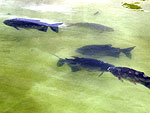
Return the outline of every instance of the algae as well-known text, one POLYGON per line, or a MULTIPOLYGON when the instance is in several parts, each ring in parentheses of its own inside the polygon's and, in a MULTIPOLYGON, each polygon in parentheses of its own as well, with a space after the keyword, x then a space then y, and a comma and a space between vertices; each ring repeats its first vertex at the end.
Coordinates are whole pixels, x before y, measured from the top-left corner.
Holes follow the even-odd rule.
POLYGON ((139 6, 134 4, 124 3, 121 5, 126 8, 133 9, 143 9, 139 6))

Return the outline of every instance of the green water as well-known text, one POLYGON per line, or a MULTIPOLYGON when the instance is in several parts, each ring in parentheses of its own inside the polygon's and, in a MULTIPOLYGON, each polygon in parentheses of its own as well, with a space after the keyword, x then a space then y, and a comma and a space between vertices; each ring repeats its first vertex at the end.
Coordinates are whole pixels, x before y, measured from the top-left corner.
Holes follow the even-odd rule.
MULTIPOLYGON (((104 73, 102 77, 98 77, 99 72, 92 72, 82 71, 73 73, 67 65, 60 67, 56 66, 58 59, 50 54, 51 53, 55 54, 63 58, 71 58, 71 56, 82 56, 75 52, 76 48, 90 44, 111 44, 115 47, 126 48, 126 47, 137 46, 132 52, 132 59, 128 59, 124 54, 120 54, 120 58, 105 57, 105 58, 100 59, 118 66, 126 66, 143 72, 147 75, 150 75, 149 66, 150 68, 150 31, 149 33, 150 25, 150 12, 147 12, 129 9, 122 7, 121 1, 112 0, 107 3, 100 2, 98 3, 77 2, 73 3, 61 1, 57 2, 46 2, 47 5, 53 3, 71 8, 71 12, 44 11, 46 12, 32 10, 21 8, 22 7, 32 5, 33 3, 14 2, 10 3, 3 0, 0 5, 0 81, 0 113, 150 113, 150 93, 149 89, 139 84, 135 85, 127 81, 121 82, 110 73, 104 73), (113 28, 115 32, 106 32, 100 33, 90 29, 75 27, 64 27, 60 28, 60 32, 57 34, 49 29, 47 33, 34 30, 27 30, 21 29, 19 31, 11 27, 4 25, 3 21, 7 19, 13 18, 13 16, 35 18, 52 20, 58 22, 62 22, 66 23, 71 22, 89 22, 101 24, 113 28), (101 12, 97 15, 92 15, 97 11, 101 12), (7 15, 7 13, 11 13, 11 15, 7 15)), ((150 10, 147 5, 150 1, 140 1, 141 7, 146 10, 150 10)), ((37 7, 41 5, 40 2, 36 2, 37 7)))

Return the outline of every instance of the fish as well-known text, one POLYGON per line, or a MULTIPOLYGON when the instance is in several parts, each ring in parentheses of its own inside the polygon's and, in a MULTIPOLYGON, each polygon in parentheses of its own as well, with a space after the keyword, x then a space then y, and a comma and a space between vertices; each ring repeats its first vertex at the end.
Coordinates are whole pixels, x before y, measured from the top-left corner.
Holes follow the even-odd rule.
POLYGON ((112 31, 110 32, 114 31, 113 28, 108 27, 100 24, 94 23, 90 23, 86 22, 84 23, 80 22, 82 23, 67 23, 66 25, 69 27, 73 26, 82 27, 88 28, 94 30, 96 30, 100 32, 108 31, 108 32, 112 31))
POLYGON ((122 49, 114 47, 113 48, 111 44, 107 44, 105 45, 88 45, 81 47, 77 49, 76 48, 76 52, 81 54, 84 55, 93 57, 97 57, 108 56, 119 58, 121 52, 125 54, 128 58, 131 58, 132 57, 131 52, 136 46, 131 47, 122 49))
POLYGON ((109 67, 114 67, 114 65, 107 63, 106 63, 103 61, 95 59, 90 58, 86 58, 80 57, 81 58, 74 56, 72 56, 74 57, 70 59, 68 58, 62 59, 64 58, 59 58, 58 63, 57 61, 57 66, 60 67, 64 65, 65 64, 66 64, 70 67, 72 72, 76 72, 81 70, 92 71, 99 71, 102 73, 98 76, 100 76, 105 72, 107 72, 109 67))
POLYGON ((116 77, 120 80, 123 81, 123 79, 127 80, 135 84, 137 83, 141 84, 150 89, 150 77, 145 75, 145 73, 140 71, 137 71, 137 70, 126 67, 109 67, 108 70, 110 72, 116 77))
POLYGON ((42 22, 39 20, 31 19, 19 18, 15 18, 13 19, 5 20, 3 23, 6 25, 16 28, 18 30, 20 29, 18 28, 31 29, 36 29, 40 31, 46 32, 48 28, 48 27, 53 31, 57 33, 58 33, 59 29, 58 31, 58 26, 63 24, 64 23, 60 23, 50 24, 42 22))

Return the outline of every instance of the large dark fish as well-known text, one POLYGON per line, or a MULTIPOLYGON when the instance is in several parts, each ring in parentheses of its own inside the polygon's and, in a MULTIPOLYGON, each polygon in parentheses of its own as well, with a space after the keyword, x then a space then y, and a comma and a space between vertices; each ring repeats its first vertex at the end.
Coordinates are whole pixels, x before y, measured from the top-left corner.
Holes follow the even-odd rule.
POLYGON ((88 28, 99 31, 99 32, 108 31, 115 31, 111 28, 100 24, 92 23, 68 23, 68 26, 75 26, 88 28))
POLYGON ((104 62, 100 60, 88 58, 85 58, 73 57, 73 59, 64 58, 66 59, 59 58, 58 63, 57 61, 57 66, 59 67, 64 65, 65 63, 68 64, 72 71, 73 72, 80 71, 80 70, 95 71, 100 71, 102 72, 99 76, 103 74, 105 72, 107 72, 109 67, 114 67, 114 65, 107 63, 104 62))
POLYGON ((122 52, 129 58, 131 58, 131 52, 130 54, 131 50, 133 50, 135 47, 136 46, 132 47, 123 49, 112 47, 112 45, 110 44, 106 45, 90 45, 84 46, 80 48, 77 49, 76 52, 80 53, 80 54, 88 56, 97 57, 106 56, 119 57, 120 53, 122 52))
POLYGON ((18 30, 20 29, 18 28, 32 29, 36 29, 40 31, 46 32, 49 26, 51 29, 52 30, 57 33, 58 33, 58 26, 64 24, 62 23, 50 24, 42 22, 39 20, 30 19, 20 18, 14 18, 16 19, 5 20, 3 23, 9 26, 11 26, 17 29, 18 30))
POLYGON ((108 70, 110 72, 115 76, 118 77, 119 80, 124 81, 121 79, 125 79, 130 81, 131 82, 135 83, 139 83, 143 85, 148 88, 150 88, 150 77, 145 75, 144 72, 142 72, 126 67, 109 67, 108 70))

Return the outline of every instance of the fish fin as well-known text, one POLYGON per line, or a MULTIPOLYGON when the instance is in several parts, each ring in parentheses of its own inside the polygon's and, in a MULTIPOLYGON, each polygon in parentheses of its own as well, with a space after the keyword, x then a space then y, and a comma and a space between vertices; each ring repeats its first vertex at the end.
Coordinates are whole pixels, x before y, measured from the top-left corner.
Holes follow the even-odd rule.
POLYGON ((14 26, 14 28, 17 28, 15 29, 20 30, 18 27, 14 26))
POLYGON ((41 31, 46 32, 48 28, 47 26, 42 26, 37 30, 41 31))
POLYGON ((123 82, 122 78, 120 77, 117 78, 122 82, 123 82))
POLYGON ((82 70, 77 66, 70 66, 72 71, 72 72, 76 72, 82 70))
POLYGON ((133 47, 122 49, 122 51, 127 57, 131 59, 131 56, 132 58, 130 51, 131 53, 131 49, 132 50, 137 46, 133 46, 133 47))
POLYGON ((99 74, 99 77, 103 75, 104 71, 103 72, 99 74))
POLYGON ((57 33, 58 33, 58 27, 50 26, 51 30, 52 30, 57 33))
POLYGON ((57 33, 59 32, 58 26, 64 24, 62 23, 58 23, 54 24, 50 24, 49 26, 51 29, 53 31, 57 33))

